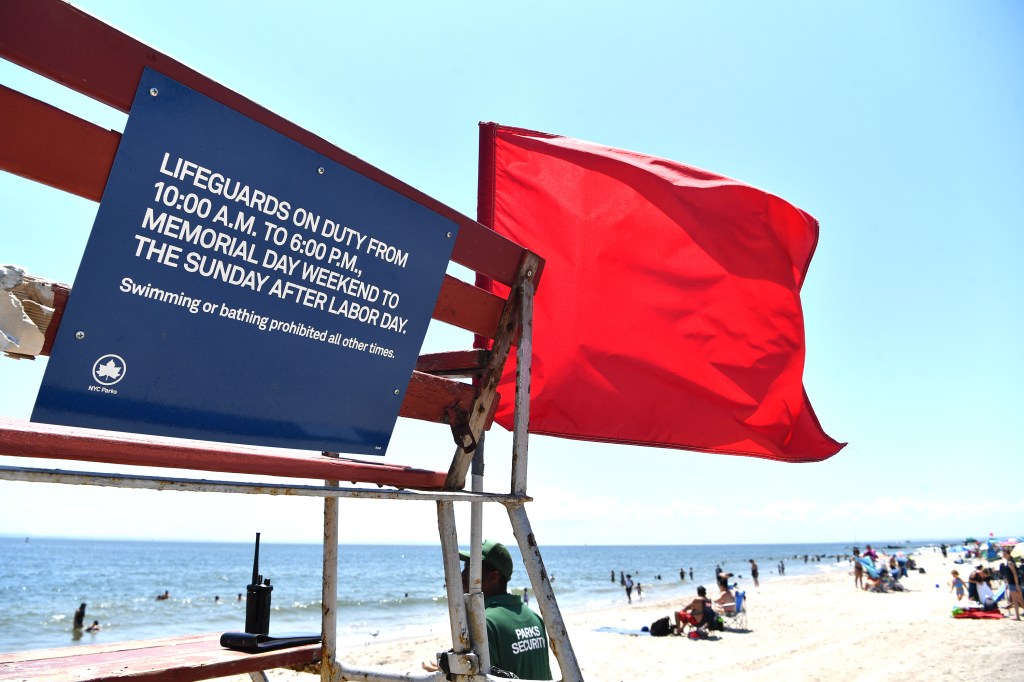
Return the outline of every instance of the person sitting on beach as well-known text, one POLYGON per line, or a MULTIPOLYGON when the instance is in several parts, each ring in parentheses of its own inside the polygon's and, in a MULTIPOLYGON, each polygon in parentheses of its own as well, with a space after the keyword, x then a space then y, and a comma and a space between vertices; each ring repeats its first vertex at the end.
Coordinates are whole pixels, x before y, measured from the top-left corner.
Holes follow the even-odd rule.
POLYGON ((92 624, 87 628, 86 627, 86 632, 92 633, 97 632, 101 629, 99 624, 97 620, 94 620, 92 624))
POLYGON ((981 571, 981 578, 977 584, 978 594, 979 597, 978 602, 982 605, 983 611, 998 610, 998 605, 990 583, 991 577, 991 572, 986 568, 981 571))
POLYGON ((735 596, 727 584, 718 597, 714 600, 712 605, 715 609, 727 614, 731 615, 735 613, 735 596))
MULTIPOLYGON (((513 573, 513 561, 507 548, 499 542, 488 540, 483 543, 481 558, 481 588, 485 601, 485 615, 488 649, 491 667, 512 673, 520 679, 541 680, 552 680, 549 658, 549 644, 545 626, 541 618, 525 604, 519 596, 508 593, 508 583, 513 573)), ((460 557, 465 563, 462 574, 464 592, 469 592, 469 551, 460 551, 460 557)), ((423 662, 424 669, 433 672, 438 668, 434 663, 423 662)))
POLYGON ((980 602, 978 586, 981 581, 981 572, 983 567, 981 565, 977 565, 974 571, 969 575, 967 589, 968 587, 968 600, 976 602, 980 602))
POLYGON ((715 617, 711 600, 707 598, 706 589, 702 586, 697 586, 697 596, 687 605, 674 614, 674 622, 673 633, 683 635, 686 626, 690 626, 696 629, 707 623, 711 622, 715 617))

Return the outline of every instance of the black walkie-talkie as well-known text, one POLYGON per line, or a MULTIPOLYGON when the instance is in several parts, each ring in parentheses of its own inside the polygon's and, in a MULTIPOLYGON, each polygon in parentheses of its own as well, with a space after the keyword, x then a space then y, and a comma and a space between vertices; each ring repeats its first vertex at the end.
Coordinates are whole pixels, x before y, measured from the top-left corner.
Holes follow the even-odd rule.
POLYGON ((247 595, 245 632, 226 632, 221 635, 220 644, 225 647, 248 652, 257 652, 317 643, 322 639, 318 633, 284 633, 274 636, 269 635, 269 626, 272 588, 269 578, 265 580, 259 572, 259 547, 260 533, 256 533, 256 540, 252 579, 251 584, 247 585, 247 595))
POLYGON ((269 634, 269 624, 271 609, 271 594, 273 589, 268 578, 264 580, 263 576, 259 572, 259 549, 260 533, 256 532, 256 539, 252 579, 252 583, 247 586, 247 595, 245 632, 252 634, 259 634, 264 635, 269 634))

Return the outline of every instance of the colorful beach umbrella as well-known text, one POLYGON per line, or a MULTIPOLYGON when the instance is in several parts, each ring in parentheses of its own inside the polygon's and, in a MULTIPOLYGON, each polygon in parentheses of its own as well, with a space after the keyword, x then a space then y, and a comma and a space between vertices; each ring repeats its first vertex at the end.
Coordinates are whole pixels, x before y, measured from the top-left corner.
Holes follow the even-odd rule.
POLYGON ((1024 543, 1018 543, 1011 552, 1011 556, 1015 558, 1024 559, 1024 543))

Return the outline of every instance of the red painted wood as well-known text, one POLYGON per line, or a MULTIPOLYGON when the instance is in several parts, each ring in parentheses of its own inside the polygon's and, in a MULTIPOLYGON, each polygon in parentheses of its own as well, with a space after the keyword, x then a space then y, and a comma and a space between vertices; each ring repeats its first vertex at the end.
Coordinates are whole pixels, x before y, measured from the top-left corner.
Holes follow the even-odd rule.
POLYGON ((399 414, 404 417, 434 422, 447 422, 446 411, 452 409, 468 414, 472 408, 475 391, 472 385, 416 371, 413 373, 399 414))
POLYGON ((54 296, 53 306, 54 312, 49 325, 45 331, 44 344, 40 351, 40 355, 49 356, 51 352, 62 317, 67 304, 70 288, 62 284, 55 283, 51 285, 54 296))
POLYGON ((464 376, 478 373, 486 367, 490 351, 479 350, 454 351, 421 355, 418 359, 416 367, 417 371, 440 375, 451 374, 464 376))
POLYGON ((5 0, 0 5, 0 55, 24 67, 125 112, 129 110, 144 67, 149 66, 195 90, 386 186, 450 219, 460 227, 453 253, 453 261, 507 284, 511 283, 524 248, 449 207, 222 85, 61 0, 5 0))
POLYGON ((447 474, 398 465, 380 464, 351 459, 319 456, 296 456, 265 448, 204 442, 34 423, 2 417, 0 421, 0 454, 10 456, 73 460, 139 466, 287 477, 372 483, 403 488, 437 489, 443 486, 447 474))
POLYGON ((222 648, 219 643, 219 632, 153 640, 141 640, 99 645, 91 645, 0 654, 0 681, 45 680, 56 682, 81 682, 87 680, 134 680, 185 682, 319 662, 321 655, 321 644, 316 644, 258 653, 245 653, 222 648))
POLYGON ((3 113, 3 143, 0 147, 0 168, 20 176, 93 200, 100 200, 121 136, 117 133, 104 129, 0 84, 0 109, 3 113))
POLYGON ((505 299, 446 274, 432 315, 433 319, 451 324, 484 337, 493 338, 497 332, 497 328, 505 303, 505 299))

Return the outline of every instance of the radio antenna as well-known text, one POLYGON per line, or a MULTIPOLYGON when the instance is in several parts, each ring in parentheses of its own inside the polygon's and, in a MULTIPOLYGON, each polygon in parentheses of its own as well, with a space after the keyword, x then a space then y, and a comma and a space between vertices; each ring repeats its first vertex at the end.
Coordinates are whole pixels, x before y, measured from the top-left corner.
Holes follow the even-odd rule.
POLYGON ((259 552, 260 534, 258 531, 256 534, 255 550, 253 567, 252 584, 257 585, 261 582, 260 579, 258 565, 259 567, 259 552))

